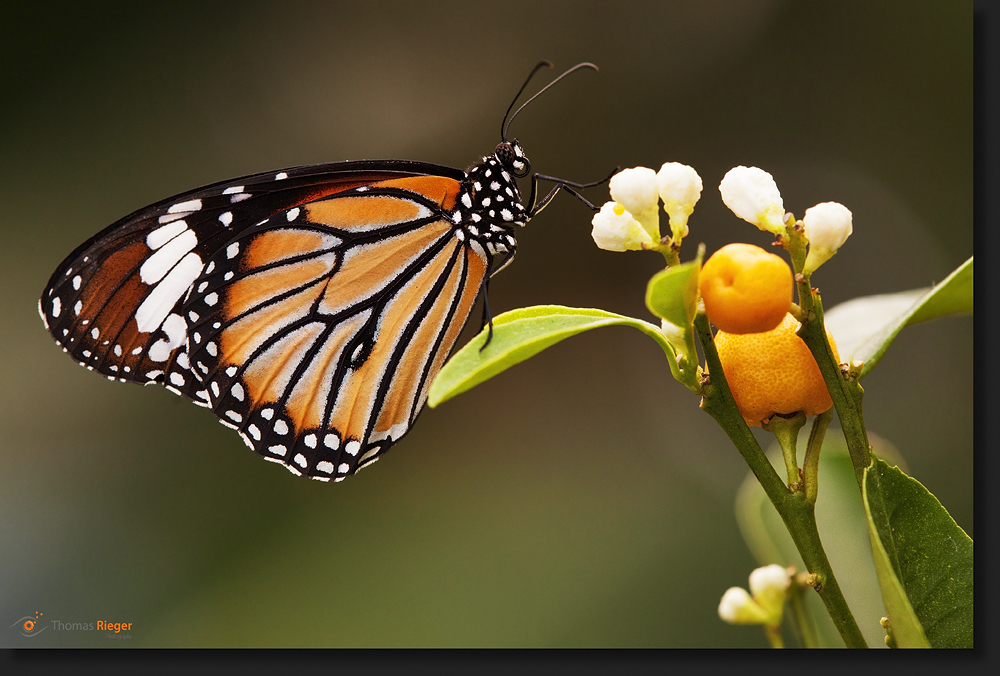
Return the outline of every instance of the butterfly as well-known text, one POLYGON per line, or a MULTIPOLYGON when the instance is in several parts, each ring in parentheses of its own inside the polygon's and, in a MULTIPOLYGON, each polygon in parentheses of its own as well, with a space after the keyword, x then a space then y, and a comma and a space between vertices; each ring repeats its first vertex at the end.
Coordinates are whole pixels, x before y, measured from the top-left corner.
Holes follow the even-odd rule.
POLYGON ((300 475, 323 481, 339 481, 374 462, 410 430, 426 399, 430 385, 450 353, 480 293, 484 294, 484 324, 493 329, 486 293, 490 277, 511 262, 516 250, 515 226, 522 226, 563 189, 595 208, 575 190, 603 183, 575 183, 535 173, 527 206, 523 204, 516 180, 530 174, 530 163, 517 139, 507 141, 508 126, 525 105, 571 72, 596 66, 580 63, 549 83, 510 115, 513 106, 544 61, 534 68, 505 114, 498 146, 466 170, 404 160, 341 162, 265 172, 212 184, 157 202, 119 220, 77 248, 54 271, 39 301, 39 314, 55 341, 81 365, 116 381, 161 385, 211 411, 259 455, 300 475), (555 184, 545 196, 537 199, 541 179, 555 184))

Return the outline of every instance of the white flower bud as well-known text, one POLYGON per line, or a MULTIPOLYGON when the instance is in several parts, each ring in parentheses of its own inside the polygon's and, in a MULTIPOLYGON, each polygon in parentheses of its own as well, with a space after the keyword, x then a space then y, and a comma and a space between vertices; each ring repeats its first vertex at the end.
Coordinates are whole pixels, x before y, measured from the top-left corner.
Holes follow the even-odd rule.
POLYGON ((612 198, 626 209, 642 226, 647 232, 652 240, 659 242, 658 190, 656 174, 653 170, 645 167, 636 167, 623 170, 611 178, 609 188, 612 198))
POLYGON ((724 203, 739 217, 755 225, 761 229, 778 234, 785 233, 783 200, 771 174, 763 170, 755 167, 738 166, 730 170, 723 178, 719 187, 724 203))
POLYGON ((749 576, 749 586, 753 597, 770 617, 781 618, 786 591, 791 583, 791 579, 786 569, 778 564, 773 564, 755 569, 749 576))
POLYGON ((673 239, 678 241, 688 234, 687 221, 700 197, 703 186, 701 178, 692 167, 674 162, 663 164, 660 170, 656 175, 659 195, 664 204, 664 209, 668 215, 673 239))
POLYGON ((769 616, 744 588, 732 587, 726 591, 721 600, 718 609, 719 617, 724 621, 731 624, 768 624, 769 616))
POLYGON ((636 167, 623 170, 611 178, 609 185, 610 192, 613 199, 632 213, 639 212, 657 204, 658 195, 657 176, 653 170, 645 167, 636 167))
POLYGON ((735 624, 751 624, 778 625, 781 621, 786 592, 791 583, 791 577, 785 568, 775 563, 754 570, 750 575, 749 584, 752 595, 742 588, 734 587, 727 590, 720 603, 718 610, 720 618, 727 622, 735 624))
POLYGON ((844 205, 834 202, 825 202, 806 210, 803 220, 805 235, 809 243, 809 249, 804 267, 804 273, 810 274, 827 260, 834 255, 852 233, 852 213, 844 205))
POLYGON ((648 246, 655 243, 646 230, 622 205, 615 202, 606 202, 592 220, 593 227, 592 236, 598 247, 610 251, 642 250, 644 244, 648 246))

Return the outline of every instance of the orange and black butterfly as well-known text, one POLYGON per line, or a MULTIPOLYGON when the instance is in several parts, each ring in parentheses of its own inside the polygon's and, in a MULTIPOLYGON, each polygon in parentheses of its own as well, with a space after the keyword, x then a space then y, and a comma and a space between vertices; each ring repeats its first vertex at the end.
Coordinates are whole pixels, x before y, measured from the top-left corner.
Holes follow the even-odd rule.
MULTIPOLYGON (((124 217, 76 249, 54 272, 39 302, 39 313, 56 342, 82 365, 120 382, 158 383, 210 410, 266 460, 281 463, 298 476, 339 481, 371 463, 408 432, 425 402, 430 384, 448 356, 490 276, 510 262, 516 249, 514 226, 522 226, 564 188, 591 206, 574 189, 598 184, 579 184, 534 174, 528 207, 523 206, 516 179, 529 175, 530 164, 517 140, 506 141, 512 104, 501 126, 501 144, 467 170, 400 160, 348 162, 290 168, 220 182, 163 200, 124 217), (536 201, 538 180, 554 181, 552 191, 536 201)), ((578 64, 545 87, 543 91, 570 72, 593 64, 578 64)))

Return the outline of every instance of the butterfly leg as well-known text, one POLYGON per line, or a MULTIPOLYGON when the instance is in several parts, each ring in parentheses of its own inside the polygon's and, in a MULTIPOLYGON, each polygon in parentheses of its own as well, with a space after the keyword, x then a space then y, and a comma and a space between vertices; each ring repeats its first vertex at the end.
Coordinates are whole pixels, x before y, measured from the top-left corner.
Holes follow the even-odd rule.
POLYGON ((597 186, 609 181, 612 176, 620 170, 617 166, 607 177, 601 180, 589 183, 578 183, 536 173, 532 177, 532 189, 528 202, 531 206, 528 211, 529 217, 533 217, 543 209, 554 197, 560 190, 564 190, 573 195, 593 211, 599 211, 598 207, 578 193, 575 189, 583 189, 597 186), (536 201, 538 193, 538 184, 540 180, 552 181, 557 184, 542 198, 536 201))
POLYGON ((489 329, 488 337, 480 349, 480 353, 489 345, 492 340, 493 334, 493 318, 490 310, 488 298, 488 284, 491 277, 488 271, 484 281, 483 290, 483 315, 480 333, 483 327, 488 325, 489 329))

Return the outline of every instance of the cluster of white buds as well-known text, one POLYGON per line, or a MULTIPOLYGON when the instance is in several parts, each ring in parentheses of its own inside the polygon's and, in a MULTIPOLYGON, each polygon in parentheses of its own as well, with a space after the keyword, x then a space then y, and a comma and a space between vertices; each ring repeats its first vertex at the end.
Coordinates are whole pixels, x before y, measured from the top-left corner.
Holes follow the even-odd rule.
POLYGON ((662 198, 671 228, 671 239, 678 244, 688 233, 687 220, 701 195, 702 185, 700 177, 691 167, 677 163, 665 163, 658 173, 644 166, 626 169, 613 176, 608 187, 614 201, 605 203, 599 213, 594 216, 592 236, 599 248, 611 251, 637 250, 655 248, 662 244, 659 225, 659 199, 662 198))
POLYGON ((787 569, 777 564, 772 564, 754 570, 749 577, 750 593, 739 587, 732 587, 725 592, 718 608, 718 613, 721 619, 732 624, 759 624, 773 626, 781 623, 786 592, 791 583, 791 577, 787 569))
MULTIPOLYGON (((674 162, 667 162, 656 172, 646 167, 636 167, 623 170, 611 178, 609 188, 613 201, 607 202, 593 218, 592 236, 598 247, 611 251, 639 250, 679 246, 689 232, 687 221, 700 198, 703 186, 701 178, 692 167, 674 162), (659 224, 659 199, 668 216, 670 227, 670 238, 661 238, 659 224)), ((734 214, 763 230, 779 236, 787 232, 786 215, 781 194, 771 174, 757 167, 738 166, 728 171, 718 185, 723 201, 734 214)), ((847 208, 837 202, 824 202, 806 210, 802 224, 809 247, 803 273, 810 274, 837 252, 852 232, 852 215, 847 208)))
MULTIPOLYGON (((786 233, 785 215, 782 197, 772 176, 767 172, 756 167, 739 166, 732 169, 722 179, 719 188, 723 201, 736 215, 763 230, 779 235, 786 233)), ((852 214, 847 208, 837 202, 824 202, 806 210, 803 225, 809 248, 803 272, 809 275, 836 253, 852 233, 852 214)))

